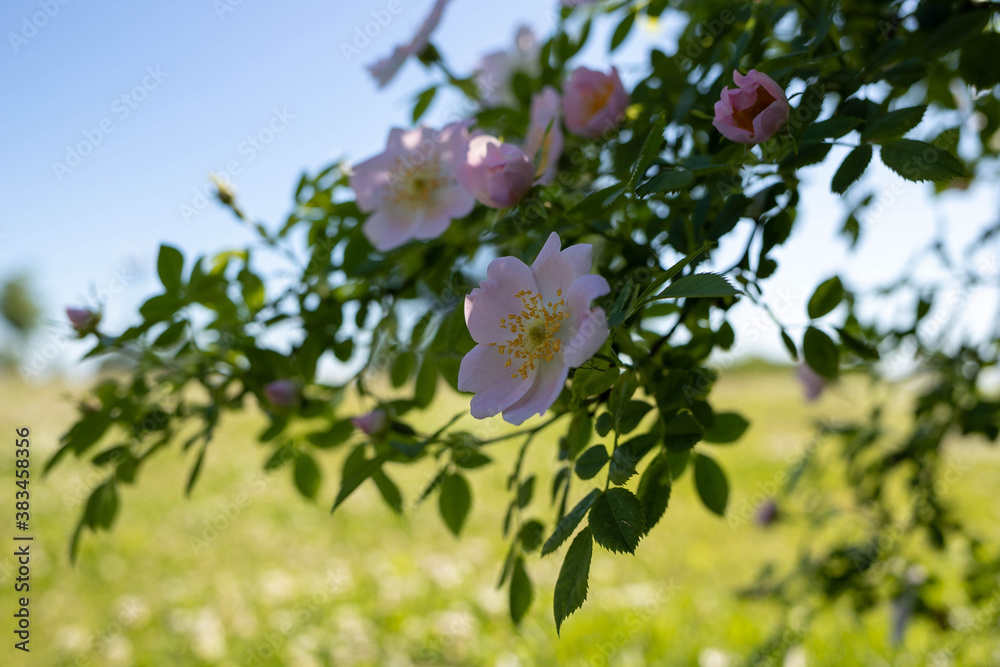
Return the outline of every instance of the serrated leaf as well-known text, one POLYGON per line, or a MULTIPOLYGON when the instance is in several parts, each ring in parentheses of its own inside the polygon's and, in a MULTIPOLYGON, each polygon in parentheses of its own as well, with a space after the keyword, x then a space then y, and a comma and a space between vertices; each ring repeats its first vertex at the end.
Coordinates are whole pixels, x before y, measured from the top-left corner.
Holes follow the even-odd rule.
POLYGON ((720 466, 709 456, 702 454, 697 454, 694 465, 694 474, 696 489, 704 505, 711 511, 720 516, 724 516, 729 494, 728 482, 720 466))
POLYGON ((824 121, 814 123, 804 130, 800 138, 801 142, 806 143, 828 139, 835 139, 843 136, 865 122, 861 119, 843 116, 836 116, 824 121))
POLYGON ((595 431, 599 436, 604 437, 614 428, 614 421, 610 414, 604 411, 597 419, 595 425, 595 431))
POLYGON ((589 528, 584 528, 574 540, 567 552, 558 576, 554 592, 553 611, 558 634, 565 619, 573 612, 581 607, 587 597, 589 573, 593 551, 593 539, 589 528))
POLYGON ((119 503, 115 484, 111 482, 105 482, 94 489, 89 498, 83 514, 87 525, 93 530, 102 529, 106 530, 110 528, 117 514, 119 503))
POLYGON ((642 197, 658 193, 670 193, 679 192, 693 186, 695 179, 694 174, 688 170, 662 170, 637 187, 635 191, 637 196, 642 197))
POLYGON ((641 503, 632 492, 622 488, 610 488, 595 499, 589 514, 589 525, 595 541, 604 548, 617 553, 623 552, 633 554, 642 536, 647 531, 641 503))
POLYGON ((442 518, 449 529, 455 536, 459 536, 470 511, 472 499, 471 490, 463 475, 451 474, 445 477, 441 483, 439 498, 439 510, 442 518))
POLYGON ((624 435, 634 430, 639 424, 644 416, 652 409, 651 405, 643 401, 637 400, 629 400, 623 408, 618 423, 618 432, 624 435))
POLYGON ((861 135, 862 141, 869 142, 875 142, 902 137, 905 133, 917 126, 925 114, 927 107, 923 105, 898 109, 876 118, 868 122, 861 135))
POLYGON ((735 288, 721 275, 709 273, 702 273, 685 276, 673 282, 655 298, 659 299, 670 298, 709 298, 740 295, 741 291, 735 288))
POLYGON ((589 480, 596 476, 603 468, 610 458, 606 447, 602 444, 598 444, 591 447, 578 457, 574 465, 574 469, 577 476, 583 480, 589 480))
POLYGON ((831 191, 837 194, 842 194, 863 175, 871 160, 873 153, 873 147, 868 144, 862 144, 850 152, 844 159, 831 181, 831 191))
POLYGON ((808 314, 811 319, 817 319, 829 313, 837 307, 843 299, 844 295, 844 291, 843 286, 839 277, 835 276, 821 283, 816 289, 808 302, 807 309, 808 314))
POLYGON ((963 164, 952 154, 931 144, 914 140, 901 139, 882 144, 880 154, 883 163, 903 178, 913 181, 922 181, 926 180, 938 182, 951 180, 957 178, 968 178, 970 174, 963 164))
POLYGON ((609 479, 612 484, 619 485, 625 485, 637 472, 636 466, 639 461, 634 452, 627 448, 623 447, 618 447, 614 452, 611 458, 609 469, 609 479))
POLYGON ((605 366, 600 368, 581 367, 576 370, 572 380, 571 386, 575 396, 580 399, 585 399, 603 393, 612 387, 619 377, 620 373, 617 368, 605 366))
POLYGON ((803 343, 803 352, 806 362, 817 374, 828 379, 836 378, 839 368, 839 351, 835 343, 825 333, 818 329, 810 326, 805 333, 803 343))
POLYGON ((997 65, 996 58, 1000 50, 1000 33, 988 32, 979 35, 968 41, 962 48, 958 71, 968 84, 982 90, 988 90, 1000 83, 1000 69, 997 65))
POLYGON ((593 489, 578 502, 576 506, 559 521, 553 533, 546 541, 542 548, 541 556, 544 556, 558 549, 573 532, 591 507, 593 503, 600 494, 599 489, 593 489))

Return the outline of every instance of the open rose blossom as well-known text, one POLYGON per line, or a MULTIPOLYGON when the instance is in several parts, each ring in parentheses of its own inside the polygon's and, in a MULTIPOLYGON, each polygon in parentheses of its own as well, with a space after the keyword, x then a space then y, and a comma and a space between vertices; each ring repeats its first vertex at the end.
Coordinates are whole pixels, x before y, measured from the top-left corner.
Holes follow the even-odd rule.
POLYGON ((525 26, 520 26, 517 32, 513 48, 509 50, 492 52, 483 56, 477 65, 474 77, 480 92, 481 102, 484 107, 513 106, 517 101, 510 85, 515 73, 522 72, 535 78, 540 72, 539 61, 540 45, 532 30, 525 26))
POLYGON ((385 427, 387 423, 387 416, 384 410, 380 409, 376 409, 363 415, 355 417, 350 420, 353 426, 369 436, 372 436, 381 432, 385 427))
POLYGON ((271 381, 264 388, 264 394, 268 401, 275 407, 285 409, 293 407, 297 403, 299 396, 299 389, 297 384, 294 380, 286 379, 271 381))
POLYGON ((790 106, 784 91, 773 79, 755 70, 751 69, 745 77, 735 70, 732 76, 738 88, 730 91, 728 87, 723 88, 720 101, 715 103, 713 125, 727 138, 735 142, 747 144, 755 144, 763 142, 772 137, 786 122, 790 113, 790 106))
POLYGON ((531 106, 530 125, 525 143, 525 152, 539 163, 535 175, 539 184, 547 185, 555 179, 558 168, 558 162, 563 150, 564 138, 560 122, 560 96, 554 88, 548 86, 533 96, 531 106))
POLYGON ((391 55, 368 66, 368 70, 376 80, 380 88, 386 86, 395 76, 398 71, 410 56, 418 56, 428 47, 430 34, 435 30, 443 15, 444 9, 450 0, 436 0, 429 14, 411 42, 396 47, 391 55))
POLYGON ((471 402, 471 416, 481 419, 501 413, 507 422, 518 425, 535 414, 544 414, 560 394, 568 375, 568 368, 582 365, 601 348, 609 334, 605 313, 599 308, 590 308, 591 301, 610 292, 609 284, 602 276, 591 274, 592 245, 578 244, 560 251, 560 237, 552 232, 531 268, 515 257, 501 257, 492 261, 487 270, 487 278, 465 298, 465 315, 469 332, 477 344, 461 361, 457 389, 476 393, 471 402))
POLYGON ((370 214, 361 230, 377 250, 384 252, 398 247, 412 239, 432 239, 443 233, 453 219, 465 217, 475 206, 474 198, 458 184, 454 174, 457 163, 465 158, 467 141, 467 123, 453 123, 439 132, 425 127, 412 130, 392 129, 385 151, 355 166, 350 182, 361 210, 370 214))
POLYGON ((465 161, 458 166, 456 172, 459 183, 478 200, 487 206, 499 209, 511 207, 519 202, 532 187, 535 179, 535 169, 531 160, 526 153, 514 145, 502 142, 493 136, 483 134, 472 137, 469 142, 465 161))
POLYGON ((567 127, 573 134, 586 138, 597 138, 607 131, 615 128, 621 121, 630 100, 624 89, 616 69, 612 68, 610 74, 579 67, 573 71, 565 86, 563 98, 563 110, 567 127))

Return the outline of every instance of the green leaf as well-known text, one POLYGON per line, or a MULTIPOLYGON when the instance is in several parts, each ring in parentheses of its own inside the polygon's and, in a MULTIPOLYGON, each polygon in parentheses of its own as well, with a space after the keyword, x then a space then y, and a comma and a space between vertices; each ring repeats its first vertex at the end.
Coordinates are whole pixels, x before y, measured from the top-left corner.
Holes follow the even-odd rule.
POLYGON ((541 556, 544 556, 557 550, 573 532, 579 524, 601 492, 597 489, 593 489, 578 502, 576 506, 560 520, 553 533, 546 541, 542 548, 541 556))
POLYGON ((659 113, 653 122, 636 162, 627 188, 634 190, 639 179, 643 177, 653 160, 660 152, 663 142, 663 134, 666 122, 665 114, 659 113))
POLYGON ((695 179, 694 174, 688 170, 667 170, 665 168, 635 189, 636 196, 643 197, 651 194, 679 192, 693 186, 695 179))
POLYGON ((593 434, 593 423, 589 414, 586 409, 581 409, 576 412, 570 424, 566 437, 566 455, 571 460, 576 458, 579 454, 589 443, 593 434))
POLYGON ((626 39, 632 28, 637 14, 631 10, 618 25, 612 37, 609 47, 609 52, 615 51, 622 43, 626 39))
POLYGON ((700 441, 704 433, 703 427, 689 410, 683 410, 671 418, 666 424, 664 430, 664 446, 672 452, 680 452, 688 450, 700 441))
POLYGON ((532 519, 522 525, 518 537, 523 549, 527 552, 533 552, 540 546, 544 529, 543 525, 539 520, 532 519))
POLYGON ((873 147, 868 144, 862 144, 850 152, 844 159, 831 181, 831 192, 838 194, 842 194, 863 175, 871 160, 873 153, 873 147))
POLYGON ((805 333, 803 343, 803 352, 806 362, 816 373, 825 378, 832 379, 836 377, 839 369, 839 351, 837 346, 825 333, 818 329, 810 326, 805 333))
POLYGON ((177 343, 181 338, 188 323, 182 320, 172 324, 157 337, 152 346, 162 349, 171 347, 177 343))
POLYGON ((533 496, 534 485, 536 476, 532 475, 519 484, 518 490, 517 501, 519 507, 523 509, 525 507, 529 504, 533 496))
POLYGON ((606 366, 595 368, 586 366, 577 369, 573 377, 571 386, 574 394, 578 399, 585 399, 603 393, 612 387, 620 375, 617 368, 606 366))
POLYGON ((898 109, 876 118, 868 123, 862 132, 861 139, 866 142, 879 142, 885 140, 899 138, 919 124, 925 114, 927 107, 923 105, 898 109))
POLYGON ((373 474, 372 478, 376 485, 383 499, 391 510, 400 516, 403 512, 403 504, 402 495, 398 487, 392 479, 385 474, 383 470, 380 469, 373 474))
POLYGON ((880 155, 883 163, 903 178, 913 181, 946 181, 958 178, 968 178, 970 174, 964 165, 952 154, 931 144, 914 140, 900 139, 882 144, 880 155))
POLYGON ((979 35, 968 41, 962 48, 958 71, 968 84, 982 90, 988 90, 1000 83, 1000 69, 997 65, 996 60, 997 55, 1000 51, 1000 34, 992 31, 979 35))
POLYGON ((725 444, 737 441, 745 432, 749 425, 749 422, 739 414, 734 412, 726 412, 722 413, 717 413, 711 428, 707 430, 704 436, 704 441, 715 444, 725 444))
POLYGON ((300 453, 295 457, 294 474, 294 478, 295 486, 303 496, 309 499, 313 499, 318 491, 321 479, 321 473, 317 463, 313 457, 304 453, 300 453))
POLYGON ((437 371, 434 363, 429 359, 425 358, 417 375, 414 393, 414 401, 418 407, 425 408, 430 405, 436 392, 437 384, 437 371))
POLYGON ((574 467, 575 472, 578 477, 583 480, 589 480, 596 476, 603 468, 610 458, 606 447, 602 444, 597 444, 586 450, 576 461, 574 467))
POLYGON ((794 361, 798 360, 799 356, 797 347, 794 342, 784 329, 781 330, 781 338, 789 354, 794 361))
POLYGON ((599 496, 594 502, 589 515, 589 524, 595 542, 609 550, 618 553, 625 552, 633 554, 642 536, 647 531, 641 503, 633 493, 623 488, 610 488, 599 496))
POLYGON ((646 524, 647 533, 656 525, 667 509, 672 487, 671 469, 666 454, 659 454, 650 464, 641 476, 637 491, 637 495, 642 506, 646 524))
POLYGON ((644 416, 652 409, 651 405, 643 401, 637 400, 630 400, 624 407, 621 414, 618 425, 618 432, 621 434, 626 434, 634 430, 639 424, 644 416))
POLYGON ((177 291, 181 288, 182 284, 183 256, 181 252, 175 248, 167 245, 161 245, 157 261, 157 270, 161 282, 168 293, 177 291))
POLYGON ((455 536, 459 536, 469 513, 472 501, 471 490, 468 483, 462 475, 456 474, 449 474, 442 480, 439 496, 439 510, 442 518, 449 529, 455 536))
POLYGON ((614 427, 614 420, 609 413, 605 412, 598 417, 595 426, 595 431, 599 436, 603 437, 607 436, 614 427))
POLYGON ((736 289, 722 276, 711 273, 701 273, 682 277, 670 284, 665 290, 655 297, 655 299, 676 298, 699 298, 733 296, 743 293, 736 289))
POLYGON ((723 516, 727 505, 729 492, 727 479, 720 466, 709 456, 702 454, 698 454, 695 459, 694 474, 696 489, 702 501, 707 508, 714 513, 723 516))
POLYGON ((524 566, 523 557, 517 557, 512 570, 509 604, 511 618, 515 625, 519 624, 531 606, 533 599, 533 588, 524 566))
POLYGON ((382 464, 387 460, 389 454, 382 454, 370 460, 365 459, 363 446, 359 445, 344 463, 341 486, 331 511, 335 511, 337 507, 345 501, 359 486, 381 468, 382 464))
POLYGON ((166 294, 154 296, 147 300, 139 309, 140 315, 146 320, 146 324, 150 324, 171 319, 176 312, 183 306, 182 302, 177 298, 172 295, 166 294))
POLYGON ((877 361, 880 357, 878 350, 865 342, 860 338, 852 335, 843 328, 838 328, 837 330, 843 344, 862 359, 869 361, 877 361))
POLYGON ((102 529, 106 530, 110 528, 117 514, 119 503, 115 484, 111 482, 105 482, 94 489, 89 498, 84 513, 84 518, 88 526, 93 530, 102 529))
POLYGON ((565 619, 573 612, 581 607, 587 597, 589 573, 593 551, 593 539, 590 529, 585 528, 576 537, 567 552, 558 576, 554 592, 553 611, 558 634, 565 619))
POLYGON ((306 436, 306 440, 316 447, 323 449, 331 448, 339 445, 346 441, 354 433, 355 429, 349 420, 341 420, 333 423, 327 431, 322 431, 311 433, 306 436))
POLYGON ((819 285, 814 292, 808 303, 807 310, 808 314, 811 319, 817 319, 829 313, 839 305, 844 296, 844 291, 843 286, 839 277, 835 276, 828 279, 819 285))
POLYGON ((612 484, 619 485, 623 485, 637 473, 636 466, 638 462, 638 458, 632 450, 623 446, 619 446, 614 452, 611 458, 609 469, 609 479, 612 484))
POLYGON ((805 143, 819 141, 826 139, 835 139, 843 136, 863 123, 863 119, 841 116, 836 116, 824 121, 814 123, 805 129, 800 137, 800 142, 805 143))
POLYGON ((398 388, 405 384, 413 372, 416 360, 415 354, 411 351, 404 351, 395 358, 391 366, 390 373, 391 382, 393 387, 398 388))
POLYGON ((191 492, 199 477, 201 472, 209 440, 206 438, 201 448, 194 464, 191 470, 185 489, 185 495, 190 496, 191 492))
POLYGON ((437 86, 431 86, 423 91, 417 96, 415 104, 412 111, 411 118, 414 124, 418 123, 420 119, 427 110, 434 99, 437 91, 437 86))

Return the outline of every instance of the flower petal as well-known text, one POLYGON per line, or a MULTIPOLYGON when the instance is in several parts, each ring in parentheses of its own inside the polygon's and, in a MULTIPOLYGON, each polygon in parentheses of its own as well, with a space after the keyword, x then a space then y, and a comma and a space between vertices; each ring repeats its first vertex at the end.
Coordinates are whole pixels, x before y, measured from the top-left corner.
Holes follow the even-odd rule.
POLYGON ((571 367, 578 367, 587 362, 603 345, 609 335, 609 331, 605 314, 602 308, 595 308, 584 316, 571 339, 562 349, 563 358, 566 364, 571 367))
POLYGON ((554 299, 558 290, 568 290, 578 277, 589 274, 592 266, 593 248, 591 244, 577 244, 560 251, 561 242, 558 235, 552 232, 530 268, 540 291, 546 298, 554 299))
POLYGON ((504 367, 507 357, 499 354, 495 346, 478 344, 463 359, 460 366, 457 386, 460 391, 476 392, 471 401, 471 413, 474 418, 481 419, 496 415, 522 397, 530 389, 533 377, 524 378, 504 367))
POLYGON ((503 410, 503 419, 511 424, 518 425, 533 415, 542 415, 548 410, 558 397, 564 386, 568 375, 568 368, 565 364, 554 361, 541 365, 533 378, 533 382, 528 390, 512 404, 503 410))
POLYGON ((501 327, 500 321, 513 313, 519 313, 523 308, 523 302, 514 295, 522 290, 538 291, 537 286, 529 268, 519 259, 512 257, 502 257, 493 260, 487 270, 488 280, 480 282, 480 288, 474 290, 466 298, 465 306, 466 322, 472 338, 478 343, 505 342, 510 336, 509 331, 501 327))

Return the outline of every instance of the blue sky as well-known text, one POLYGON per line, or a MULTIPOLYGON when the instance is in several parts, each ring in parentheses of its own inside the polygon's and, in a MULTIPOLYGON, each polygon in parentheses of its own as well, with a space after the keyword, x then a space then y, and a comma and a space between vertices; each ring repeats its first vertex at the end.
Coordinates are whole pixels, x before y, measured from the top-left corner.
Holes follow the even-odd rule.
MULTIPOLYGON (((48 325, 35 344, 36 348, 65 338, 62 307, 103 298, 107 325, 112 331, 134 322, 137 305, 158 289, 152 269, 158 244, 166 241, 194 255, 246 244, 253 238, 214 202, 186 220, 181 207, 197 207, 209 174, 237 164, 234 182, 242 207, 256 218, 276 224, 285 218, 300 171, 318 169, 339 158, 363 159, 379 150, 391 125, 406 126, 411 97, 426 86, 427 74, 411 62, 390 86, 380 92, 363 67, 410 39, 432 3, 428 0, 398 0, 403 9, 357 55, 347 59, 341 50, 389 1, 263 3, 246 0, 182 0, 170 3, 58 0, 11 0, 0 6, 0 84, 6 93, 0 102, 7 146, 0 173, 0 279, 27 270, 36 281, 48 325), (95 145, 78 163, 69 150, 82 143, 95 145), (250 137, 270 138, 251 146, 250 137)), ((827 190, 837 159, 804 171, 806 181, 798 233, 780 255, 781 271, 768 285, 790 305, 789 322, 804 323, 804 301, 818 282, 837 270, 861 287, 888 279, 907 261, 911 250, 945 220, 949 240, 956 243, 997 217, 997 193, 983 185, 969 191, 946 195, 943 206, 935 209, 926 195, 930 186, 904 183, 879 165, 870 178, 892 201, 869 231, 861 253, 850 257, 835 236, 844 205, 827 190)), ((502 3, 454 0, 433 39, 457 73, 471 72, 481 53, 507 47, 521 22, 547 33, 555 1, 512 0, 502 3)), ((672 54, 676 22, 667 20, 634 34, 613 59, 629 81, 641 75, 644 48, 652 43, 672 54)), ((604 67, 610 26, 602 24, 579 63, 604 67)), ((776 336, 746 337, 748 352, 781 355, 776 336)), ((70 365, 84 347, 59 341, 58 366, 70 365)), ((754 326, 760 316, 748 304, 735 315, 744 328, 754 326)), ((431 119, 444 117, 443 102, 432 109, 431 119)))

